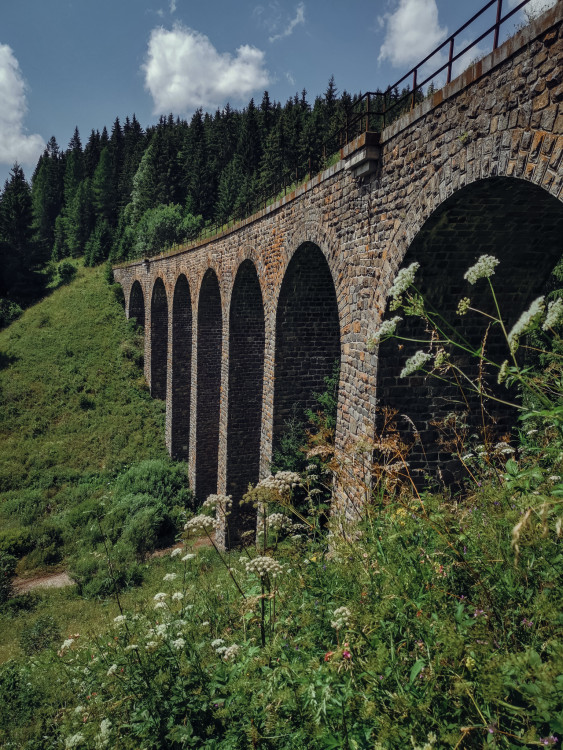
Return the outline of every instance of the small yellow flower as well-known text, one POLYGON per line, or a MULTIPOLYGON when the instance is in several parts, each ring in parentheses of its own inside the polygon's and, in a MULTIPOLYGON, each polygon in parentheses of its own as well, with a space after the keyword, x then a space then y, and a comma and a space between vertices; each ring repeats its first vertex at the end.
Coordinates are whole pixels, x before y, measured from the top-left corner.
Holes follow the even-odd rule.
POLYGON ((466 668, 470 671, 474 670, 476 666, 476 662, 475 659, 470 656, 468 656, 465 660, 465 664, 466 668))

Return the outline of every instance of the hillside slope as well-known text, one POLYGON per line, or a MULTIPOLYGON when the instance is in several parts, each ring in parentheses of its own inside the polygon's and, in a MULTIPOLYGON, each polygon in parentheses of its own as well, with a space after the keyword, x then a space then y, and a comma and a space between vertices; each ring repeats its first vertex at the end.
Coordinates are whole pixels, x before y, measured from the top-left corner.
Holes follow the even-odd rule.
MULTIPOLYGON (((0 334, 0 523, 0 548, 19 557, 33 549, 38 523, 50 521, 62 510, 102 494, 106 485, 123 466, 150 458, 166 458, 164 439, 164 403, 150 398, 142 372, 142 338, 125 318, 123 310, 105 279, 103 267, 92 269, 79 268, 75 279, 68 285, 59 287, 0 334)), ((36 563, 49 562, 37 558, 36 563)))

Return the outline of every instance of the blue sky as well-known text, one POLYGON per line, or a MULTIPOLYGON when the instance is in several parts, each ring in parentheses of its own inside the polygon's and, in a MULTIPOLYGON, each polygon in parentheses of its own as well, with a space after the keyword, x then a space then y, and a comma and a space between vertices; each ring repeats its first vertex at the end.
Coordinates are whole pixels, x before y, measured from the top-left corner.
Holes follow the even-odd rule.
MULTIPOLYGON (((484 0, 352 0, 347 3, 324 0, 106 0, 3 0, 0 7, 0 189, 14 161, 20 161, 29 180, 46 141, 54 134, 61 148, 66 148, 76 125, 85 144, 92 129, 110 128, 114 120, 135 113, 143 128, 156 122, 160 114, 172 113, 189 118, 197 107, 212 111, 229 101, 233 107, 243 107, 253 95, 258 104, 266 88, 271 98, 282 102, 305 87, 310 101, 325 91, 330 74, 334 74, 337 88, 351 93, 387 87, 483 6, 484 0)), ((535 9, 552 4, 556 0, 530 0, 535 9)), ((504 7, 513 7, 519 0, 505 0, 504 7)), ((491 10, 487 18, 489 26, 494 20, 491 10)), ((506 25, 513 32, 516 20, 506 25)), ((484 42, 479 52, 489 51, 484 42)))

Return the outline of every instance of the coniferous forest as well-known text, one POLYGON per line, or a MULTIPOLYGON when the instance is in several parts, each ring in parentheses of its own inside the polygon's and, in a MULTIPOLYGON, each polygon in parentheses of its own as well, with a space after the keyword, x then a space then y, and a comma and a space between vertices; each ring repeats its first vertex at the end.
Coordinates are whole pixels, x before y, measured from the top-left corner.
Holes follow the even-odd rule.
MULTIPOLYGON (((360 96, 338 91, 332 76, 323 95, 310 104, 305 89, 283 104, 271 100, 266 90, 258 107, 253 99, 240 111, 228 105, 212 114, 197 109, 189 121, 169 114, 145 130, 135 116, 115 120, 110 130, 92 130, 86 142, 77 127, 65 151, 51 136, 28 184, 21 166, 15 164, 0 196, 0 326, 7 324, 25 307, 41 296, 58 262, 82 255, 87 267, 109 260, 114 263, 152 255, 252 213, 287 185, 321 170, 339 144, 335 137, 360 96)), ((388 93, 389 100, 401 100, 406 91, 388 93)), ((409 105, 408 98, 395 114, 409 105)))

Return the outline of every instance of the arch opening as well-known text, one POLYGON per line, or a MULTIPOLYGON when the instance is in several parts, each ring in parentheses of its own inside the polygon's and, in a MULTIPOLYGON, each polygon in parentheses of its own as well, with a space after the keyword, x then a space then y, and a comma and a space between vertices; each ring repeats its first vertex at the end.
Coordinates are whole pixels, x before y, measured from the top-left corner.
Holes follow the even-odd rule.
POLYGON ((134 319, 137 325, 144 329, 145 325, 145 305, 143 292, 140 283, 136 279, 131 288, 129 302, 129 319, 134 319))
POLYGON ((192 307, 190 289, 186 276, 181 274, 176 283, 173 299, 172 318, 172 374, 171 425, 171 454, 173 458, 187 461, 189 456, 190 412, 191 387, 192 337, 192 307))
POLYGON ((265 340, 265 324, 262 294, 255 266, 251 261, 245 260, 239 268, 234 282, 229 315, 229 379, 227 457, 227 494, 232 496, 233 503, 232 512, 229 518, 229 540, 231 544, 238 542, 243 532, 254 530, 256 523, 256 513, 248 506, 240 506, 240 501, 247 490, 249 483, 256 484, 259 479, 265 340))
POLYGON ((151 306, 151 395, 155 398, 166 399, 166 391, 168 344, 168 302, 165 287, 161 278, 157 278, 153 287, 151 306))
POLYGON ((307 242, 300 246, 290 261, 281 286, 276 315, 276 324, 273 435, 273 450, 274 456, 280 449, 283 436, 293 419, 301 419, 306 409, 314 409, 318 406, 314 394, 325 391, 325 379, 333 373, 335 364, 341 360, 340 328, 337 299, 334 282, 325 256, 317 245, 307 242))
POLYGON ((203 278, 199 298, 197 324, 197 409, 196 432, 196 466, 195 487, 196 495, 201 502, 209 495, 217 493, 220 401, 221 376, 222 322, 221 297, 217 276, 212 269, 208 269, 203 278))
MULTIPOLYGON (((471 306, 491 315, 495 314, 494 301, 486 279, 480 279, 472 286, 463 276, 481 255, 492 255, 500 261, 491 279, 507 331, 536 297, 545 293, 551 272, 563 253, 563 205, 541 188, 531 183, 513 178, 497 177, 477 182, 462 189, 441 204, 426 221, 407 250, 402 267, 417 261, 420 265, 414 284, 433 307, 476 348, 485 339, 485 356, 500 365, 510 354, 500 325, 489 326, 477 314, 458 315, 458 302, 465 297, 471 299, 471 306)), ((468 389, 447 385, 430 376, 418 373, 402 379, 399 374, 407 359, 424 346, 418 343, 391 339, 378 346, 377 405, 397 410, 398 429, 406 443, 414 443, 408 459, 415 481, 422 486, 425 472, 454 486, 466 473, 458 456, 471 448, 471 442, 491 446, 509 434, 516 422, 516 410, 489 399, 484 402, 468 389)), ((496 382, 498 370, 490 366, 480 371, 478 361, 470 355, 455 354, 453 362, 477 382, 482 376, 491 394, 511 402, 519 395, 496 382)), ((405 338, 429 339, 423 323, 418 317, 406 317, 396 331, 405 338)))

